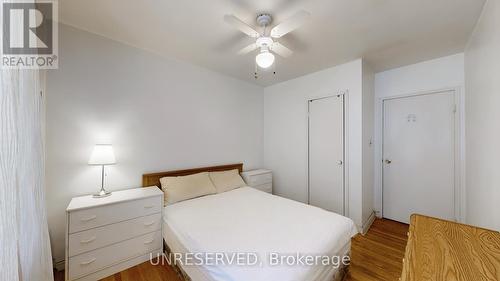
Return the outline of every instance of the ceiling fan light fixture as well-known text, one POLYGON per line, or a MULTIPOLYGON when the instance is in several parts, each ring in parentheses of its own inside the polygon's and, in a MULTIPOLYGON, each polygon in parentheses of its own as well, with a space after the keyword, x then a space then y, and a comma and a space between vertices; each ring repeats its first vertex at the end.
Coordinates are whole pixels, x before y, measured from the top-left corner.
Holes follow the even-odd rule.
POLYGON ((275 56, 267 50, 262 50, 256 57, 256 62, 258 66, 265 69, 268 68, 273 65, 275 58, 275 56))
POLYGON ((292 55, 293 52, 290 49, 279 42, 275 42, 273 38, 279 38, 293 31, 298 28, 310 17, 310 13, 303 10, 300 10, 292 16, 269 30, 267 29, 273 20, 271 14, 259 14, 256 20, 257 24, 263 29, 263 32, 256 31, 255 28, 233 15, 224 15, 224 21, 250 37, 255 39, 255 42, 241 49, 237 54, 244 55, 250 53, 256 50, 260 49, 260 53, 255 57, 256 65, 261 68, 266 69, 272 66, 275 61, 275 54, 281 57, 286 58, 292 55))

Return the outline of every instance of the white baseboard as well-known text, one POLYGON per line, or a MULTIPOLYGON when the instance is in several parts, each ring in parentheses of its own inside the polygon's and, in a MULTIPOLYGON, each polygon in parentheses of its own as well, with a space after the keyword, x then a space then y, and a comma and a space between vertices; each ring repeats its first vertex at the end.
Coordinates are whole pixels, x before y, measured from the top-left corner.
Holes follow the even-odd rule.
POLYGON ((60 260, 62 261, 54 262, 53 267, 58 271, 63 271, 65 268, 65 260, 60 260))
POLYGON ((376 217, 374 212, 373 211, 367 221, 363 224, 362 229, 362 235, 364 235, 366 234, 373 223, 376 217))

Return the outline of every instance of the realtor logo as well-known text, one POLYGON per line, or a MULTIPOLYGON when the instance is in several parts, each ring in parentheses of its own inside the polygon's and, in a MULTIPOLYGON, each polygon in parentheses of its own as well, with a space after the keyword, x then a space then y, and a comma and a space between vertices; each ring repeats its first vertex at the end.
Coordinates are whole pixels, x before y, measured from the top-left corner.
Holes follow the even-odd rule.
POLYGON ((57 54, 57 15, 57 2, 53 1, 39 1, 27 0, 25 1, 8 1, 2 3, 2 16, 3 20, 2 37, 2 68, 31 69, 54 69, 58 67, 57 54))

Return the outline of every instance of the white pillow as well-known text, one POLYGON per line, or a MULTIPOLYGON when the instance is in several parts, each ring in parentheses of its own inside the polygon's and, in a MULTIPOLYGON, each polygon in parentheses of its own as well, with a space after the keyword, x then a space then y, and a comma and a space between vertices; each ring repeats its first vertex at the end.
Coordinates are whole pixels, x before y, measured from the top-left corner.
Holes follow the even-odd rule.
POLYGON ((209 174, 210 178, 215 186, 217 193, 221 193, 245 186, 246 186, 245 182, 241 177, 237 168, 233 170, 218 172, 210 172, 209 174))
POLYGON ((194 174, 193 175, 173 177, 165 177, 160 179, 161 187, 164 192, 165 204, 171 204, 182 201, 190 199, 207 195, 214 194, 217 192, 215 187, 209 177, 208 172, 204 172, 200 173, 194 174))

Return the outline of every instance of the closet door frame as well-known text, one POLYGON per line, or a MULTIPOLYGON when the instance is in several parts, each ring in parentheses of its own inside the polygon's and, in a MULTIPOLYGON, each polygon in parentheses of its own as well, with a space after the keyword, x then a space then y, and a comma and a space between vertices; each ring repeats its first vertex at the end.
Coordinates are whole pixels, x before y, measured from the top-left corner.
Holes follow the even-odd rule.
POLYGON ((349 217, 349 172, 349 144, 348 140, 349 132, 349 116, 348 112, 349 104, 349 90, 342 90, 335 94, 323 95, 321 96, 311 97, 306 100, 307 118, 307 186, 307 204, 310 204, 310 133, 309 135, 310 121, 309 117, 310 109, 310 103, 313 101, 322 99, 339 97, 343 97, 343 118, 344 138, 343 145, 344 143, 343 151, 344 149, 343 172, 343 189, 344 193, 343 204, 343 216, 349 217))

